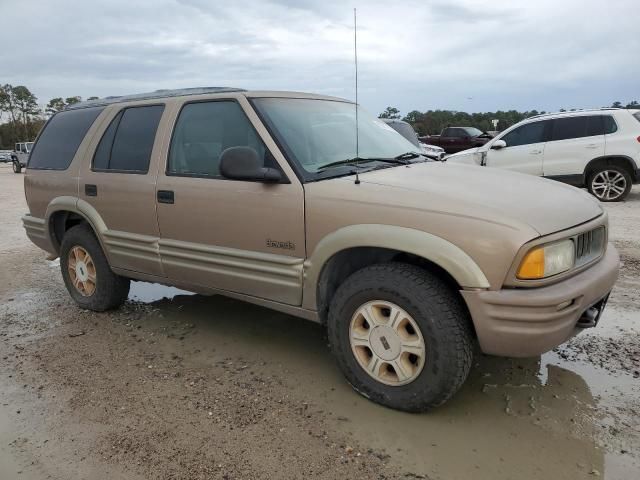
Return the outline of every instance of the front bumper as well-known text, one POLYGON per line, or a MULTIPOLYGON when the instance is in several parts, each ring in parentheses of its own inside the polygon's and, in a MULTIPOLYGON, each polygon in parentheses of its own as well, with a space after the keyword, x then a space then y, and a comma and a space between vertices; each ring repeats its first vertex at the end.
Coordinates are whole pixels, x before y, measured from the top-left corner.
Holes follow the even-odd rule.
POLYGON ((528 357, 537 356, 552 349, 570 338, 579 327, 578 322, 586 311, 607 297, 617 279, 619 271, 619 256, 616 248, 609 244, 606 253, 598 263, 577 275, 550 286, 527 289, 505 289, 497 291, 481 291, 465 290, 461 291, 471 314, 481 349, 485 353, 495 355, 513 357, 528 357))

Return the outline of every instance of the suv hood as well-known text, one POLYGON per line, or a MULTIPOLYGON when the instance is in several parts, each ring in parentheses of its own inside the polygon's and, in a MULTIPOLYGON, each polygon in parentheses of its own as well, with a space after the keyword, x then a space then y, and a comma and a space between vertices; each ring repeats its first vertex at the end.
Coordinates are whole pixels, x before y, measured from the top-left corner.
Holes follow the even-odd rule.
POLYGON ((471 217, 504 224, 527 224, 541 235, 551 234, 581 224, 601 215, 603 211, 599 203, 589 194, 579 189, 558 182, 529 175, 477 166, 449 164, 437 162, 425 162, 410 165, 384 169, 360 174, 361 182, 412 192, 424 192, 424 204, 420 206, 425 210, 471 217))

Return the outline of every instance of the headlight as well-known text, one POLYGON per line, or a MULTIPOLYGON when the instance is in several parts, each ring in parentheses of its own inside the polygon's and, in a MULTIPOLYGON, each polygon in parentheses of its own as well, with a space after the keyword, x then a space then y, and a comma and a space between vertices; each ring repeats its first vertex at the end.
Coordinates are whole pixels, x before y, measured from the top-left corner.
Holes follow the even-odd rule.
POLYGON ((534 248, 527 253, 520 265, 517 272, 517 278, 527 280, 546 278, 566 271, 570 269, 574 266, 575 258, 575 249, 573 240, 565 240, 540 246, 534 248))

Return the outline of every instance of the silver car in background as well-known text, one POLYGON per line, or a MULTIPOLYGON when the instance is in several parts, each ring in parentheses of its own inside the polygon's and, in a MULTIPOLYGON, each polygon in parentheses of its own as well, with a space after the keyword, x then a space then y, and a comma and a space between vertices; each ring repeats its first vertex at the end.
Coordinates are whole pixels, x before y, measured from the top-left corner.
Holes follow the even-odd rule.
POLYGON ((440 147, 423 143, 419 141, 417 133, 409 123, 398 119, 381 119, 405 138, 418 148, 419 152, 428 157, 435 160, 440 161, 442 160, 445 154, 445 150, 440 147))

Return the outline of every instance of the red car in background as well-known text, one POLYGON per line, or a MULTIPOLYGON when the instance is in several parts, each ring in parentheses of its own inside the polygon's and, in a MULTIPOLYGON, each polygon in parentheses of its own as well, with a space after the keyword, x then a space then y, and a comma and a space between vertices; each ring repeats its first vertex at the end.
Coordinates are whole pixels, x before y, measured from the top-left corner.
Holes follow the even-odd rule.
POLYGON ((424 143, 441 147, 448 153, 454 153, 468 149, 481 146, 488 142, 493 136, 474 127, 446 127, 440 135, 431 135, 418 138, 424 143))

